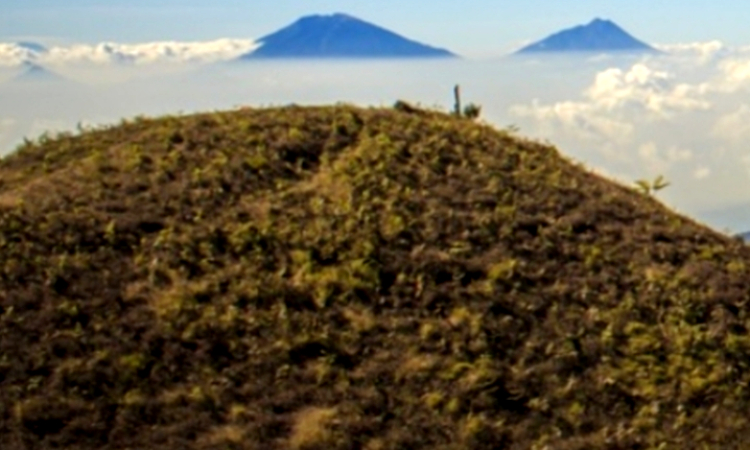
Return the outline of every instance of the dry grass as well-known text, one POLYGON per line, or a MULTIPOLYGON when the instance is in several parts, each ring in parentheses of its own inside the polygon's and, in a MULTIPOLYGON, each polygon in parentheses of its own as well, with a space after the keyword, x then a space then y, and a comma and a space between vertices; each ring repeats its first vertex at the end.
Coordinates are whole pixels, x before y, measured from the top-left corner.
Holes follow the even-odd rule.
POLYGON ((209 431, 206 436, 201 437, 198 442, 200 445, 211 446, 221 446, 238 445, 242 443, 245 438, 245 428, 235 425, 229 424, 217 427, 209 431))
POLYGON ((330 432, 329 428, 336 416, 336 408, 322 408, 312 407, 303 410, 296 414, 289 442, 291 448, 297 450, 302 450, 321 449, 326 448, 326 444, 330 437, 330 432))

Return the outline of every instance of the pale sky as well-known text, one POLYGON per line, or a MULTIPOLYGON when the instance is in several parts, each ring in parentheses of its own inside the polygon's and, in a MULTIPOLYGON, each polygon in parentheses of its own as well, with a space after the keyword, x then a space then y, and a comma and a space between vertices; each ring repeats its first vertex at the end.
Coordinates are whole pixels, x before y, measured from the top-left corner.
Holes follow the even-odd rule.
POLYGON ((304 14, 343 12, 377 24, 424 43, 444 47, 463 55, 476 56, 506 53, 523 43, 542 38, 552 32, 589 21, 595 17, 613 20, 638 38, 650 43, 678 43, 717 40, 733 45, 750 44, 750 33, 745 22, 750 15, 750 3, 737 0, 581 0, 562 2, 558 0, 510 1, 486 0, 382 0, 375 2, 332 0, 201 0, 1 0, 0 5, 0 40, 32 39, 61 43, 93 43, 102 41, 137 42, 160 40, 202 40, 226 37, 241 38, 257 38, 281 28, 304 14))

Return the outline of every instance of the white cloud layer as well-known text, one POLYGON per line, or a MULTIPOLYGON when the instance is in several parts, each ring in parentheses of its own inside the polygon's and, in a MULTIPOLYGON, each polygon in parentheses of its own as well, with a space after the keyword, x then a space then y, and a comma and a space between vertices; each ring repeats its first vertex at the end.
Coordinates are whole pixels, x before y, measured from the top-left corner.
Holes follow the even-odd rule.
POLYGON ((708 64, 733 53, 742 52, 742 49, 734 48, 730 48, 721 41, 715 40, 714 41, 657 45, 654 47, 672 56, 685 58, 692 60, 692 62, 700 64, 708 64))
POLYGON ((668 119, 679 113, 709 109, 711 105, 702 95, 700 87, 676 82, 676 77, 667 71, 655 69, 640 62, 625 70, 615 67, 604 70, 596 74, 593 84, 583 92, 583 99, 578 101, 565 101, 544 105, 534 102, 530 105, 517 105, 512 108, 512 112, 522 117, 531 117, 541 121, 553 120, 564 126, 579 130, 584 137, 591 137, 591 132, 618 141, 625 141, 634 130, 634 125, 629 118, 638 115, 652 121, 668 119))
POLYGON ((576 157, 608 172, 632 180, 663 175, 673 183, 660 196, 685 211, 710 211, 733 205, 744 205, 744 225, 731 224, 736 228, 750 229, 750 115, 750 47, 729 47, 718 41, 704 43, 682 44, 658 47, 669 54, 662 56, 646 56, 638 61, 611 62, 611 67, 601 66, 590 77, 586 87, 561 98, 545 101, 533 100, 512 105, 508 109, 527 133, 550 140, 576 157))
POLYGON ((252 50, 257 46, 252 40, 240 39, 220 39, 211 41, 185 42, 169 41, 132 44, 122 44, 109 42, 92 45, 81 44, 69 46, 53 46, 44 51, 38 51, 16 43, 0 43, 0 65, 15 66, 28 62, 44 65, 58 66, 68 64, 89 63, 100 64, 123 63, 139 65, 157 63, 206 63, 232 59, 252 50))

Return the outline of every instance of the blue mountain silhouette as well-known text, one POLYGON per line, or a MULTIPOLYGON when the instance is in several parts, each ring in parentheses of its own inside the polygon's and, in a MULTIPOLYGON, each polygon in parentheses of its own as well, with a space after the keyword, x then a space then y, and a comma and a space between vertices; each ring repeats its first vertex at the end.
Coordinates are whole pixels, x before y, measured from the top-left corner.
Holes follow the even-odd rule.
POLYGON ((452 57, 457 56, 448 51, 415 42, 388 30, 348 15, 338 13, 331 15, 315 15, 303 17, 285 28, 259 39, 260 46, 254 51, 240 57, 240 59, 273 58, 403 58, 452 57))
POLYGON ((566 29, 551 35, 542 40, 527 46, 518 51, 519 54, 550 52, 575 52, 600 51, 658 52, 654 48, 630 35, 612 21, 597 18, 587 24, 566 29))

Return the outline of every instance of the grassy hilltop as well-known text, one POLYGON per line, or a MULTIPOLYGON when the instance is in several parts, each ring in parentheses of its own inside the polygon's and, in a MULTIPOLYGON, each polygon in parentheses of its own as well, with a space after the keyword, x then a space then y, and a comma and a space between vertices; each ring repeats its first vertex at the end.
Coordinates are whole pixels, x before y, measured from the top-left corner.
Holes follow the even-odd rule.
POLYGON ((750 247, 674 213, 649 196, 605 180, 569 162, 554 149, 463 119, 435 112, 336 107, 255 109, 127 121, 117 126, 28 143, 0 162, 0 447, 4 449, 495 449, 740 449, 750 444, 750 247))

